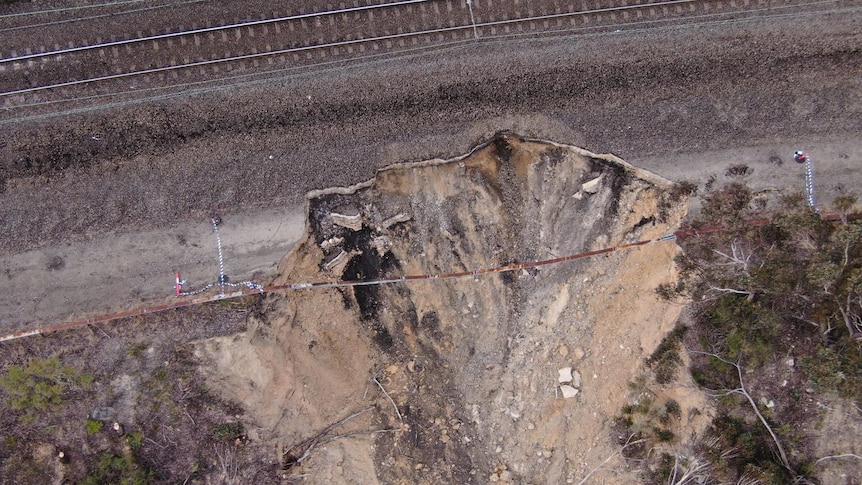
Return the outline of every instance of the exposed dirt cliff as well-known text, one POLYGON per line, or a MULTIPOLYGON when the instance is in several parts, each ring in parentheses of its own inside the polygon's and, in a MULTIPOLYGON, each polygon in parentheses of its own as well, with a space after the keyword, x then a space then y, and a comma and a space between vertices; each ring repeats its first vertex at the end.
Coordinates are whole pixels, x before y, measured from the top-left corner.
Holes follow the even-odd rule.
MULTIPOLYGON (((619 252, 531 269, 450 279, 425 279, 380 285, 294 291, 269 299, 244 334, 200 342, 195 352, 211 362, 210 383, 246 407, 257 428, 251 427, 250 438, 271 441, 283 456, 286 477, 318 483, 474 483, 524 480, 531 483, 575 483, 590 474, 611 481, 627 481, 612 420, 630 397, 628 383, 636 379, 643 362, 673 325, 683 305, 658 299, 653 288, 675 279, 673 259, 679 248, 671 242, 658 242, 619 252)), ((397 165, 380 170, 373 180, 351 187, 309 193, 307 234, 282 264, 278 282, 360 280, 469 271, 519 262, 548 259, 662 236, 674 232, 684 213, 684 201, 671 201, 670 183, 611 156, 593 154, 579 148, 527 140, 506 133, 456 159, 397 165)), ((690 426, 689 409, 704 407, 698 396, 681 388, 670 391, 682 406, 682 426, 690 426)))

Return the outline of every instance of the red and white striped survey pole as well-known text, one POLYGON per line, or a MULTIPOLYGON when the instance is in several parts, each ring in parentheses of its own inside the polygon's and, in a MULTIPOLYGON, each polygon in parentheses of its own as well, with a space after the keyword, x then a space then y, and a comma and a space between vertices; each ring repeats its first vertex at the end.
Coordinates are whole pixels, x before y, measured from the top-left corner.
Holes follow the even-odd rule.
POLYGON ((181 296, 182 290, 182 283, 179 272, 175 272, 176 281, 175 286, 176 295, 177 297, 181 296))

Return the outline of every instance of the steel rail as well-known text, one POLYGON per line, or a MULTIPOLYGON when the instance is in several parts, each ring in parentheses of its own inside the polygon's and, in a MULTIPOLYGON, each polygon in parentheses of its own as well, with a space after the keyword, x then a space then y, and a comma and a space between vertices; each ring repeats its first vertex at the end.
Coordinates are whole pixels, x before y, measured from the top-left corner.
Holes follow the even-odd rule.
MULTIPOLYGON (((672 241, 688 237, 692 237, 729 230, 726 225, 714 225, 704 227, 679 230, 661 237, 633 242, 611 247, 549 259, 503 265, 466 271, 438 274, 405 275, 400 277, 365 280, 342 280, 323 282, 301 283, 290 283, 190 299, 78 320, 50 325, 0 336, 2 342, 122 319, 213 302, 262 294, 304 290, 374 286, 422 281, 426 282, 471 277, 475 278, 484 275, 508 272, 568 262, 635 248, 654 243, 672 241)), ((841 214, 819 215, 822 221, 831 222, 862 219, 862 214, 845 215, 841 214)), ((745 221, 745 225, 757 227, 769 224, 774 219, 764 218, 745 221)))
POLYGON ((210 0, 186 0, 179 3, 160 5, 122 10, 112 12, 81 17, 66 18, 61 20, 47 21, 39 23, 13 26, 0 28, 0 33, 31 29, 56 25, 86 21, 109 17, 113 18, 120 15, 127 15, 170 8, 174 8, 207 1, 210 0))
MULTIPOLYGON (((486 22, 433 29, 392 34, 374 37, 341 41, 241 55, 223 58, 192 62, 183 64, 108 75, 85 79, 28 88, 12 91, 0 92, 0 97, 30 93, 103 81, 119 79, 136 76, 211 65, 314 50, 356 45, 365 43, 376 42, 471 29, 475 27, 492 27, 502 25, 536 21, 556 18, 599 14, 616 11, 699 2, 703 0, 668 0, 663 2, 604 8, 584 11, 559 13, 486 22)), ((837 0, 823 0, 815 3, 832 3, 837 0)), ((791 5, 783 8, 797 7, 800 5, 791 5)), ((429 0, 410 0, 414 2, 429 0)), ((719 14, 726 15, 732 12, 719 14)))
POLYGON ((7 58, 0 58, 0 64, 14 62, 43 57, 57 56, 70 53, 104 48, 184 36, 224 30, 241 28, 272 23, 326 16, 383 8, 427 2, 431 0, 402 0, 395 2, 355 7, 312 13, 300 14, 291 16, 243 22, 220 26, 203 28, 178 32, 162 34, 84 46, 73 47, 40 53, 29 54, 7 58))
POLYGON ((90 9, 95 8, 123 6, 123 5, 146 2, 150 0, 126 0, 114 2, 77 6, 33 11, 8 14, 0 14, 0 19, 12 18, 36 15, 45 15, 55 13, 90 9))
MULTIPOLYGON (((230 86, 221 85, 214 87, 205 87, 138 98, 129 101, 114 103, 87 109, 74 109, 54 114, 47 114, 5 119, 0 119, 0 126, 10 124, 78 113, 86 111, 110 108, 149 101, 168 99, 188 93, 202 93, 229 87, 253 84, 279 78, 269 77, 248 81, 236 81, 256 77, 276 74, 295 69, 328 66, 335 63, 342 64, 344 60, 334 60, 321 63, 245 74, 184 83, 177 83, 167 86, 145 88, 136 92, 153 92, 171 88, 203 86, 222 81, 235 81, 230 86)), ((122 93, 113 92, 101 94, 51 100, 44 100, 4 107, 6 111, 54 104, 114 97, 122 93)), ((643 32, 653 29, 697 27, 717 22, 744 22, 752 20, 751 18, 707 22, 689 23, 673 26, 665 26, 620 30, 612 32, 579 34, 577 35, 618 35, 622 33, 643 32)), ((459 49, 473 40, 461 40, 440 43, 430 46, 396 51, 395 58, 416 57, 416 52, 439 48, 448 49, 459 49)), ((800 14, 783 13, 760 18, 784 18, 791 16, 860 12, 862 8, 846 8, 800 14)), ((511 42, 526 36, 536 38, 536 32, 486 36, 483 40, 494 42, 511 42)), ((580 27, 574 30, 590 30, 590 29, 645 25, 667 21, 660 19, 587 27, 580 27)), ((392 55, 385 53, 360 56, 353 58, 361 64, 365 62, 378 62, 374 59, 392 55)), ((572 29, 543 30, 541 34, 557 34, 574 31, 572 29)), ((813 4, 834 3, 841 0, 821 0, 793 6, 809 6, 813 4)), ((706 14, 685 18, 689 19, 700 19, 729 14, 725 13, 706 14)), ((748 12, 755 12, 785 8, 780 6, 763 9, 748 10, 748 12)))

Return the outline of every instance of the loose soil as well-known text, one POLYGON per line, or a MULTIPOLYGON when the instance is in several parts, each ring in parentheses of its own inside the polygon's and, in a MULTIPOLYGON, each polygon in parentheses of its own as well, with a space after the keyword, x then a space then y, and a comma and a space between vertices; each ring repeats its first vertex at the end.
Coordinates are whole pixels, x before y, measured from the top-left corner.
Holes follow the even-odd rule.
MULTIPOLYGON (((613 459, 619 446, 612 430, 613 420, 628 398, 627 386, 676 319, 682 304, 661 301, 652 289, 673 279, 674 243, 660 243, 627 252, 539 269, 471 278, 293 293, 282 299, 270 299, 265 318, 254 322, 247 333, 198 343, 196 355, 207 363, 210 387, 224 389, 226 398, 240 403, 286 454, 285 475, 316 483, 465 483, 579 480, 598 467, 595 478, 616 480, 628 470, 621 458, 613 459), (294 463, 306 450, 293 448, 348 414, 370 407, 374 410, 334 433, 345 436, 314 449, 306 461, 294 463), (557 369, 571 366, 581 373, 580 393, 573 399, 562 398, 557 369)), ((309 232, 282 265, 278 283, 333 278, 358 279, 453 272, 592 250, 671 233, 685 213, 679 207, 665 212, 670 183, 612 157, 602 158, 578 148, 526 141, 505 134, 463 158, 396 166, 380 171, 369 185, 321 191, 309 197, 309 232), (362 227, 344 228, 335 214, 358 215, 362 227), (597 187, 589 191, 581 185, 598 178, 597 187), (346 263, 330 265, 344 252, 346 263), (385 226, 395 215, 400 222, 385 226)))

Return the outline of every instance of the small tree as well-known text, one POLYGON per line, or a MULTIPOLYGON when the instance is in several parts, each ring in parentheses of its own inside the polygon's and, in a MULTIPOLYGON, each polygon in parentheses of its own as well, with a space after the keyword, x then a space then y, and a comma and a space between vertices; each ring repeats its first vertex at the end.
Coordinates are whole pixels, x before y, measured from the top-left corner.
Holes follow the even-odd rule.
POLYGON ((89 389, 93 381, 93 376, 83 372, 72 366, 65 366, 61 364, 59 357, 55 356, 48 359, 34 359, 22 366, 11 366, 4 375, 0 377, 0 386, 7 395, 7 405, 14 410, 25 410, 25 414, 22 419, 25 423, 33 421, 38 414, 61 404, 66 394, 74 390, 89 389))

